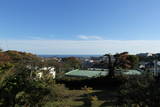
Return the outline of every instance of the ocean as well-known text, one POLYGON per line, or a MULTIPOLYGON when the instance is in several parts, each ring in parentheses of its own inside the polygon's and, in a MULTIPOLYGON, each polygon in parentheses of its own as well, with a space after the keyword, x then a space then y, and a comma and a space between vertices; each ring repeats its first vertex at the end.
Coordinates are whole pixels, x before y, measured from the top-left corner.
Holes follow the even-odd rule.
POLYGON ((99 57, 103 55, 38 55, 38 56, 46 58, 55 57, 63 58, 70 57, 77 57, 84 58, 95 57, 99 57))

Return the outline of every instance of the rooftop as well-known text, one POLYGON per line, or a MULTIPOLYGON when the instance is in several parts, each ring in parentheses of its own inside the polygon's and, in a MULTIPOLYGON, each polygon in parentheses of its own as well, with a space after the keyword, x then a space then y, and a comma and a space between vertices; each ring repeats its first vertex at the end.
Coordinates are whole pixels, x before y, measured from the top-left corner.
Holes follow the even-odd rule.
MULTIPOLYGON (((103 71, 89 70, 80 70, 76 69, 78 70, 73 70, 64 74, 67 76, 76 77, 89 77, 87 78, 97 77, 104 76, 108 75, 108 71, 103 71)), ((127 75, 141 75, 141 72, 137 70, 117 70, 115 73, 118 75, 122 75, 120 74, 127 75)))
POLYGON ((105 76, 109 73, 105 71, 94 71, 90 70, 92 71, 88 70, 73 70, 71 71, 66 73, 65 75, 68 76, 81 77, 90 77, 88 78, 94 77, 105 76))

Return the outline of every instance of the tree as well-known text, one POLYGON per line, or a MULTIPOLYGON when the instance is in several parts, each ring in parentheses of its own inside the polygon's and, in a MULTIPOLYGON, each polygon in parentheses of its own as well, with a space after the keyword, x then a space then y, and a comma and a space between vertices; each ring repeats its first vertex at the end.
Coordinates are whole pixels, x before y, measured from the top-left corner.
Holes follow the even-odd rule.
POLYGON ((10 64, 11 59, 10 61, 10 57, 2 52, 0 52, 0 73, 2 74, 7 70, 8 70, 14 66, 11 62, 10 64))
POLYGON ((5 72, 8 72, 4 79, 0 82, 0 106, 9 107, 15 107, 15 105, 30 107, 35 106, 41 107, 43 105, 48 101, 53 100, 54 93, 52 87, 54 86, 51 84, 49 84, 44 81, 33 79, 31 81, 30 74, 31 70, 27 68, 23 65, 24 66, 16 66, 16 68, 5 72))
POLYGON ((134 69, 138 67, 139 61, 139 57, 135 55, 128 55, 128 58, 126 58, 130 61, 131 69, 134 69))
POLYGON ((3 52, 4 54, 10 57, 10 62, 14 64, 25 63, 27 64, 28 63, 32 62, 33 60, 37 60, 41 59, 37 56, 33 54, 24 52, 14 51, 11 50, 3 52))
POLYGON ((122 85, 119 90, 119 94, 117 102, 118 105, 124 105, 132 107, 131 105, 137 105, 139 107, 159 107, 160 105, 160 87, 159 83, 160 81, 154 78, 149 74, 145 74, 147 75, 137 76, 133 76, 127 79, 125 84, 122 85))
POLYGON ((20 52, 14 51, 8 51, 6 52, 1 52, 0 55, 0 106, 5 107, 15 107, 16 105, 20 106, 31 107, 40 107, 46 103, 48 101, 50 101, 54 99, 54 94, 53 85, 55 84, 50 84, 51 82, 49 81, 53 81, 52 83, 54 83, 54 82, 53 79, 48 80, 44 81, 36 79, 36 72, 32 72, 34 71, 40 67, 40 62, 41 62, 40 58, 34 55, 27 53, 20 52))
POLYGON ((69 57, 67 58, 63 58, 62 61, 64 65, 64 67, 65 65, 67 69, 68 67, 68 70, 73 69, 79 69, 81 67, 81 63, 80 59, 73 57, 69 57))
POLYGON ((124 52, 122 53, 118 54, 120 53, 118 53, 114 55, 108 54, 104 55, 109 59, 107 59, 108 63, 109 75, 107 76, 112 77, 116 76, 115 75, 115 71, 117 68, 121 68, 126 69, 127 68, 131 68, 131 63, 129 59, 128 58, 129 54, 128 56, 128 52, 124 52))

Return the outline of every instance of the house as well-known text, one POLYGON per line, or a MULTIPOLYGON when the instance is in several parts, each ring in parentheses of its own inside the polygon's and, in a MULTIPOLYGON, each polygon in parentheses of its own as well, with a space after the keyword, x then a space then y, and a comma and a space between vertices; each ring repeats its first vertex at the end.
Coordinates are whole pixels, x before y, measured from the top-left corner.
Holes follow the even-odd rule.
POLYGON ((49 71, 49 73, 52 77, 54 80, 56 76, 56 72, 54 67, 44 67, 42 68, 38 71, 37 76, 38 78, 42 78, 43 74, 43 71, 49 71))
POLYGON ((93 70, 98 71, 108 71, 108 69, 98 68, 88 68, 88 70, 95 71, 93 70))
POLYGON ((78 70, 73 70, 66 73, 65 72, 65 76, 72 77, 84 77, 88 78, 97 77, 104 76, 108 75, 108 72, 104 71, 99 71, 85 70, 80 70, 76 69, 78 70))
POLYGON ((126 70, 122 71, 122 74, 125 75, 141 75, 142 73, 140 71, 136 70, 126 70))
POLYGON ((137 56, 144 57, 154 56, 153 55, 152 53, 140 53, 138 54, 137 55, 137 56))
MULTIPOLYGON (((108 70, 104 71, 96 70, 80 70, 76 69, 78 70, 73 70, 66 73, 65 72, 65 76, 72 77, 82 77, 91 78, 96 77, 107 76, 109 72, 108 70)), ((127 76, 136 75, 141 75, 142 73, 140 71, 136 70, 116 70, 115 74, 118 75, 129 75, 127 76)))

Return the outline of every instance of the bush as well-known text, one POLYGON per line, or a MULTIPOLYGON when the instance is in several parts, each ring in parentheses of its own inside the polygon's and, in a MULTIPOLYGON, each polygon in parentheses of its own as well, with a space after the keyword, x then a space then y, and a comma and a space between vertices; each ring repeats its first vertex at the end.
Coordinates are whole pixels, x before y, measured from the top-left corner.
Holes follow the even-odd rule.
POLYGON ((55 84, 53 88, 54 89, 55 99, 56 100, 61 101, 65 98, 69 96, 69 94, 67 92, 68 89, 62 84, 55 84))
POLYGON ((105 77, 89 78, 68 78, 70 77, 58 79, 57 78, 56 83, 65 84, 66 87, 70 89, 82 89, 80 88, 85 86, 85 85, 93 88, 94 89, 101 89, 112 88, 116 88, 118 87, 125 82, 128 77, 121 76, 117 76, 113 78, 105 77))
POLYGON ((88 93, 92 93, 93 92, 93 88, 89 87, 87 87, 86 84, 83 88, 82 86, 82 90, 84 90, 88 93))
POLYGON ((36 106, 40 107, 45 104, 45 103, 49 101, 54 100, 54 94, 52 86, 42 81, 38 81, 33 78, 30 77, 30 70, 29 70, 25 68, 18 69, 17 67, 17 69, 9 71, 5 71, 7 72, 11 72, 10 75, 5 76, 5 78, 1 81, 0 88, 0 106, 5 107, 12 107, 16 105, 19 106, 36 106))
POLYGON ((120 95, 118 97, 117 104, 122 105, 126 104, 126 105, 130 106, 131 104, 135 104, 139 106, 140 107, 159 107, 160 105, 160 86, 159 81, 158 81, 149 75, 142 75, 144 76, 136 77, 132 77, 128 78, 128 80, 125 84, 121 86, 120 91, 120 95))

